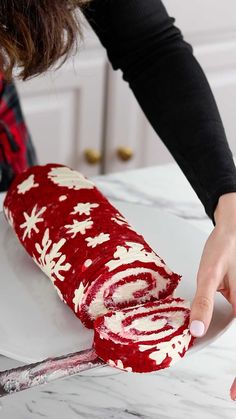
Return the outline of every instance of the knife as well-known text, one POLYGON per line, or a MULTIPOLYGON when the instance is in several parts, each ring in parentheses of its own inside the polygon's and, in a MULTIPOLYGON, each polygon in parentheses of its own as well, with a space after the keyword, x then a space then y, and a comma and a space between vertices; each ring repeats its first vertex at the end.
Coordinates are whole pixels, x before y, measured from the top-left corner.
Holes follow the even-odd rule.
POLYGON ((35 363, 0 372, 0 397, 1 397, 37 386, 49 383, 58 379, 65 378, 80 373, 80 372, 107 365, 107 364, 98 357, 93 347, 89 349, 53 358, 49 358, 45 360, 35 363))

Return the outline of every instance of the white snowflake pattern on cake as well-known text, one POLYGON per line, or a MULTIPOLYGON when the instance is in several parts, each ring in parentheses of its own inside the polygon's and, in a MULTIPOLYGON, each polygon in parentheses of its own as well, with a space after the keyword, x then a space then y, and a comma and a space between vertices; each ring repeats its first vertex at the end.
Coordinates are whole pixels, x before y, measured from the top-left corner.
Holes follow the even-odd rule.
POLYGON ((117 212, 116 217, 112 217, 111 220, 115 222, 117 224, 121 226, 125 225, 127 227, 130 229, 133 229, 131 225, 130 225, 125 217, 118 213, 117 212))
MULTIPOLYGON (((149 358, 155 361, 157 365, 160 365, 165 359, 167 355, 171 360, 169 366, 173 365, 176 362, 181 358, 181 354, 188 349, 190 341, 191 341, 191 335, 189 331, 189 329, 185 329, 180 337, 180 335, 178 335, 173 337, 168 343, 166 346, 166 342, 162 345, 160 342, 155 349, 155 346, 150 354, 149 352, 149 358)), ((151 348, 146 348, 149 349, 151 348)))
POLYGON ((21 184, 17 185, 18 194, 24 194, 33 188, 35 188, 39 186, 39 184, 37 183, 33 183, 35 182, 34 175, 32 174, 25 180, 24 180, 21 184))
POLYGON ((108 241, 110 240, 110 234, 102 233, 100 233, 100 234, 94 237, 89 237, 85 239, 88 243, 87 246, 90 247, 94 248, 98 245, 108 241))
POLYGON ((95 203, 91 203, 87 202, 89 203, 80 203, 76 205, 73 209, 73 213, 72 211, 71 214, 76 214, 83 215, 83 214, 88 216, 93 208, 95 208, 99 207, 99 204, 95 203))
POLYGON ((91 263, 93 263, 91 259, 87 259, 87 261, 86 259, 83 265, 86 269, 87 268, 93 264, 91 263))
POLYGON ((109 359, 107 362, 110 366, 118 368, 124 370, 128 372, 132 372, 132 368, 130 367, 124 367, 123 362, 120 360, 112 361, 114 360, 109 359))
POLYGON ((86 234, 86 230, 89 229, 91 229, 93 225, 93 221, 92 222, 91 218, 81 221, 73 220, 73 224, 69 225, 65 225, 65 227, 68 231, 67 230, 67 234, 71 234, 73 239, 75 237, 77 233, 79 233, 83 235, 86 234))
MULTIPOLYGON (((106 263, 110 271, 111 271, 125 264, 129 264, 134 262, 138 260, 138 261, 147 263, 150 262, 154 263, 158 266, 164 266, 167 270, 166 266, 162 263, 160 258, 153 252, 149 252, 145 250, 143 245, 139 243, 131 242, 125 242, 128 248, 121 246, 117 246, 116 250, 114 254, 114 259, 113 259, 106 263)), ((171 271, 167 272, 171 274, 171 271)))
POLYGON ((13 229, 14 227, 14 222, 12 214, 10 210, 6 207, 4 207, 4 212, 7 220, 9 224, 13 229))
POLYGON ((74 293, 74 297, 72 301, 74 305, 75 311, 77 313, 79 307, 84 294, 85 287, 84 286, 82 282, 81 282, 79 286, 79 288, 75 289, 74 293))
POLYGON ((38 243, 35 244, 35 247, 40 257, 37 259, 34 255, 33 258, 36 263, 41 269, 53 282, 57 279, 64 282, 64 276, 59 272, 63 271, 67 272, 71 267, 71 263, 65 263, 66 259, 66 255, 62 254, 61 249, 65 243, 67 239, 62 239, 57 243, 53 243, 49 236, 49 229, 47 228, 44 234, 41 245, 38 243))
POLYGON ((37 234, 39 231, 39 230, 36 224, 37 224, 44 221, 45 220, 41 217, 40 216, 46 211, 46 207, 41 208, 37 213, 37 205, 35 205, 30 215, 25 212, 23 213, 25 220, 25 222, 20 225, 20 228, 25 229, 23 236, 23 240, 25 240, 26 237, 31 237, 32 230, 36 232, 37 234))
POLYGON ((59 201, 62 202, 66 200, 67 198, 67 196, 65 195, 63 195, 59 197, 59 201))
POLYGON ((52 168, 48 174, 48 178, 55 184, 59 186, 66 187, 70 189, 78 190, 83 189, 92 189, 95 187, 94 183, 85 178, 82 174, 67 167, 54 167, 56 168, 52 168))

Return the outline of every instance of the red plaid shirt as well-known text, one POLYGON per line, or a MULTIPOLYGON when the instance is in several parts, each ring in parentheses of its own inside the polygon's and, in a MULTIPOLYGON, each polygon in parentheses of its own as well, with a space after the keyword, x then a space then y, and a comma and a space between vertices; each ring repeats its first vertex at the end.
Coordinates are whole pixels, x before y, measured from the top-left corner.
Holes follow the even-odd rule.
POLYGON ((35 165, 36 161, 35 154, 27 128, 23 116, 17 92, 14 83, 6 83, 1 73, 0 74, 0 191, 3 191, 7 190, 11 182, 16 174, 20 173, 29 166, 35 165))

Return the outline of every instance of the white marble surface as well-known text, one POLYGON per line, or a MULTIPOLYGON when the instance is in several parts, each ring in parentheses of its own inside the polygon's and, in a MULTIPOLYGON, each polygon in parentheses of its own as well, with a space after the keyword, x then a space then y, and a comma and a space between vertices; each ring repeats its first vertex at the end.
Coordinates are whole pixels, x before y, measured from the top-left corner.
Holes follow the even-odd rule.
MULTIPOLYGON (((153 374, 144 375, 124 373, 119 373, 115 375, 94 377, 77 376, 54 383, 44 387, 39 387, 0 399, 0 419, 56 418, 77 419, 83 418, 94 419, 127 419, 131 418, 156 419, 197 419, 201 417, 205 419, 236 419, 236 404, 229 399, 228 391, 232 380, 236 372, 236 321, 215 343, 191 357, 184 359, 178 364, 168 370, 153 374)), ((160 167, 156 167, 96 178, 96 182, 100 189, 110 198, 154 206, 162 208, 183 218, 210 233, 213 224, 208 220, 200 203, 178 167, 173 164, 160 167)), ((9 368, 14 365, 11 360, 0 356, 0 370, 9 368)))

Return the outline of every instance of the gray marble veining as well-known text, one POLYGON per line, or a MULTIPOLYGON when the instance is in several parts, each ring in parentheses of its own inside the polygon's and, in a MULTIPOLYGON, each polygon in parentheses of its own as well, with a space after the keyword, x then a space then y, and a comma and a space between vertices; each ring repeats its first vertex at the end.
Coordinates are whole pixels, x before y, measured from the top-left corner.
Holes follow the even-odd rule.
MULTIPOLYGON (((0 419, 58 418, 75 419, 130 419, 134 418, 151 419, 197 419, 201 417, 205 419, 236 419, 236 403, 230 401, 228 391, 234 375, 236 375, 236 320, 225 334, 220 337, 217 341, 198 353, 184 359, 170 369, 152 374, 134 374, 117 372, 113 375, 100 374, 99 376, 85 375, 68 378, 43 387, 34 388, 27 391, 6 397, 0 400, 0 419)), ((178 167, 173 164, 160 167, 155 167, 96 178, 96 184, 110 198, 154 206, 161 208, 183 218, 208 232, 212 231, 212 223, 208 220, 200 203, 178 167)), ((0 356, 0 369, 5 369, 19 364, 0 356)))

